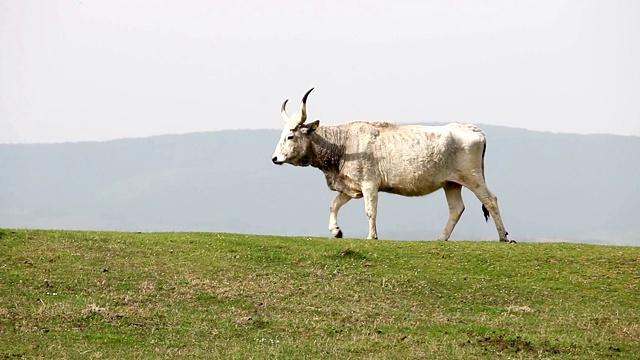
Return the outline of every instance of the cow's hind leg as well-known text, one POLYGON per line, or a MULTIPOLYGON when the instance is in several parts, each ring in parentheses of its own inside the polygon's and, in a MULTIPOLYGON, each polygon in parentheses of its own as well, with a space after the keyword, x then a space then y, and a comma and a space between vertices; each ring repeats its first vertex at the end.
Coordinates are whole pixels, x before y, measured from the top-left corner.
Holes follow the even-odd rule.
POLYGON ((474 193, 486 208, 493 219, 499 236, 499 240, 505 242, 514 242, 516 241, 507 239, 508 232, 506 231, 502 221, 498 205, 497 198, 488 188, 483 179, 477 179, 474 184, 469 184, 470 186, 465 185, 474 193))
POLYGON ((340 228, 337 220, 339 209, 350 200, 353 198, 343 193, 339 192, 333 199, 330 206, 330 210, 329 229, 335 238, 343 238, 343 233, 340 228))
POLYGON ((452 182, 448 182, 443 188, 445 192, 449 210, 449 216, 448 221, 439 239, 444 241, 448 240, 452 232, 460 218, 465 208, 461 195, 462 185, 452 182))

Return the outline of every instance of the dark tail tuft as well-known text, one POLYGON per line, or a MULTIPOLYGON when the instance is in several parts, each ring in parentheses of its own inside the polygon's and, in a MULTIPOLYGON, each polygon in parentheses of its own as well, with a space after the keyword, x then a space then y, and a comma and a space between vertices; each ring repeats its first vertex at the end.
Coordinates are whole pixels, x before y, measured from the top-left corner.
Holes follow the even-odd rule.
POLYGON ((490 215, 488 210, 483 203, 482 208, 482 210, 484 215, 485 221, 487 221, 488 222, 490 215))

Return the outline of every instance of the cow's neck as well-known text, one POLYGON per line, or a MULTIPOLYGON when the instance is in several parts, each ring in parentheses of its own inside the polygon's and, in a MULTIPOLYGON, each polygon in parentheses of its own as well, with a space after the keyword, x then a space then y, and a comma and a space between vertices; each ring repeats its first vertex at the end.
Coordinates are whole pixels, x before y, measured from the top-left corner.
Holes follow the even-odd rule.
POLYGON ((319 169, 324 173, 327 184, 330 189, 336 191, 343 193, 353 198, 361 198, 363 195, 360 187, 341 173, 344 162, 345 148, 347 141, 347 131, 339 126, 320 126, 314 133, 311 138, 313 155, 311 157, 312 161, 310 165, 319 169))
POLYGON ((311 166, 315 167, 326 173, 329 172, 337 172, 341 166, 343 154, 344 154, 344 136, 346 135, 339 127, 331 126, 319 126, 318 128, 311 137, 313 156, 311 166))

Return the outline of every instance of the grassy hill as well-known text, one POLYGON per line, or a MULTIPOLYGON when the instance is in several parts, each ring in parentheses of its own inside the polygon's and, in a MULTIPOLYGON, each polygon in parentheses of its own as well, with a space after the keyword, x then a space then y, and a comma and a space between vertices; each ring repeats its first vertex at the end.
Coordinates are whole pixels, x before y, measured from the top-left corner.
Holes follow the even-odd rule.
POLYGON ((299 237, 254 236, 219 233, 145 233, 0 230, 0 358, 151 358, 300 359, 313 358, 360 359, 374 358, 397 359, 420 358, 438 359, 553 358, 572 359, 619 358, 637 359, 640 352, 640 248, 558 243, 430 242, 339 240, 299 237))

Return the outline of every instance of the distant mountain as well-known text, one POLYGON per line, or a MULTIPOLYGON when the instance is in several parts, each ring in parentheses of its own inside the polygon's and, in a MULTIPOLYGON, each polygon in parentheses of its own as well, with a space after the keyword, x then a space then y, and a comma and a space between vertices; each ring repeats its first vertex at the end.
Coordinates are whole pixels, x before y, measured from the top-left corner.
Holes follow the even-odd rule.
MULTIPOLYGON (((102 142, 14 145, 0 145, 0 227, 145 231, 200 231, 292 235, 328 236, 328 209, 333 193, 326 187, 322 173, 315 169, 273 165, 270 159, 279 137, 279 130, 243 130, 163 136, 102 142)), ((505 225, 513 239, 531 241, 564 241, 640 245, 640 187, 636 184, 640 176, 640 138, 609 135, 578 135, 543 133, 503 127, 482 126, 488 138, 486 173, 488 186, 498 197, 505 225)), ((380 238, 433 240, 438 237, 446 221, 448 213, 443 191, 421 198, 409 198, 385 194, 380 197, 378 228, 380 238)), ((480 202, 466 189, 463 193, 466 209, 451 239, 498 239, 493 224, 484 222, 480 202)), ((366 237, 367 227, 362 200, 353 200, 341 210, 340 223, 347 237, 366 237)))

